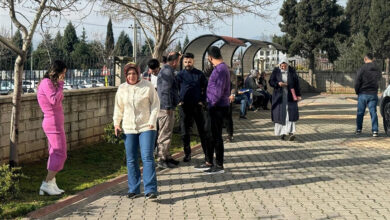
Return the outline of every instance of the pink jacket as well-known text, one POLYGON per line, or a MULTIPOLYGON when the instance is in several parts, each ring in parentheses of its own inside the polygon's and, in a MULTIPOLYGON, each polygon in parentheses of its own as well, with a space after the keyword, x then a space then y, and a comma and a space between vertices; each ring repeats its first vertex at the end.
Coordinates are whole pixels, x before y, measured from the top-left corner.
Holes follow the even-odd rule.
POLYGON ((60 133, 64 132, 64 116, 62 104, 63 97, 63 90, 64 82, 58 82, 58 89, 54 86, 50 79, 46 78, 41 81, 41 82, 38 88, 37 95, 38 102, 43 113, 44 117, 42 124, 43 129, 45 133, 60 133))

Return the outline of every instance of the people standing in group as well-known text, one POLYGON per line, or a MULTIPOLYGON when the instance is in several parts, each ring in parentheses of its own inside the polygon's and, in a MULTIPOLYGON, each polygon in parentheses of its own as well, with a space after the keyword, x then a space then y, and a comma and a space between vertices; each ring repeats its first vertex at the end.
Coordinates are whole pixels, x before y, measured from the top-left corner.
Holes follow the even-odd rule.
POLYGON ((64 97, 63 93, 64 81, 67 70, 66 64, 61 61, 57 60, 53 62, 50 68, 43 77, 38 86, 37 99, 44 116, 43 118, 42 127, 48 139, 48 146, 49 156, 47 166, 48 173, 45 180, 41 184, 39 192, 40 195, 48 194, 49 195, 59 195, 65 191, 57 187, 55 175, 63 169, 67 156, 67 146, 64 125, 64 115, 62 103, 64 97))
POLYGON ((370 53, 365 55, 364 60, 365 64, 358 70, 355 82, 355 91, 358 96, 357 112, 356 125, 356 134, 361 134, 362 130, 364 115, 367 106, 371 115, 372 134, 374 137, 378 137, 378 120, 377 111, 378 95, 377 97, 378 89, 378 83, 381 77, 381 73, 378 67, 373 62, 374 58, 372 54, 370 53))
POLYGON ((186 53, 183 57, 183 63, 184 69, 180 71, 176 77, 179 88, 179 109, 181 133, 185 156, 184 157, 183 162, 189 162, 191 158, 190 135, 194 120, 195 121, 198 132, 200 138, 203 151, 206 157, 208 141, 204 126, 205 122, 203 110, 206 104, 206 98, 207 80, 203 72, 194 67, 194 55, 191 53, 186 53))
POLYGON ((153 154, 156 136, 156 124, 160 106, 160 102, 156 91, 153 85, 148 81, 142 79, 139 67, 134 63, 125 64, 124 73, 127 81, 119 86, 116 94, 113 119, 115 130, 115 135, 118 136, 122 129, 125 136, 125 141, 126 157, 128 173, 128 198, 136 198, 140 193, 141 178, 138 157, 138 152, 140 152, 143 166, 143 174, 144 194, 147 199, 155 199, 157 196, 157 183, 155 163, 153 154))
POLYGON ((271 95, 267 90, 268 89, 267 82, 265 78, 266 73, 263 70, 263 73, 262 71, 258 80, 258 84, 259 88, 257 91, 264 96, 263 102, 261 104, 264 110, 269 110, 268 107, 268 103, 271 99, 272 96, 271 95))
POLYGON ((222 131, 223 121, 227 116, 230 103, 229 99, 230 93, 230 74, 229 67, 224 62, 219 47, 212 46, 207 49, 208 55, 208 60, 214 67, 207 86, 207 95, 208 109, 210 118, 211 126, 212 140, 207 151, 207 158, 206 163, 202 164, 196 168, 204 170, 204 172, 209 174, 222 173, 224 172, 224 145, 222 137, 222 131), (214 151, 216 155, 216 164, 213 163, 214 151))
POLYGON ((147 65, 149 69, 142 74, 143 78, 143 79, 147 80, 151 82, 155 88, 156 90, 157 88, 157 82, 158 74, 160 70, 160 64, 158 60, 157 59, 153 59, 149 60, 147 65))
POLYGON ((293 67, 289 66, 287 61, 282 61, 279 66, 274 69, 270 77, 269 83, 274 89, 272 97, 272 109, 271 116, 272 120, 275 124, 274 131, 275 131, 275 135, 279 136, 283 140, 287 140, 292 141, 295 139, 295 135, 296 127, 295 123, 299 118, 298 103, 301 99, 301 95, 298 75, 293 67))
POLYGON ((158 94, 160 101, 160 110, 158 116, 158 125, 159 129, 157 141, 158 149, 158 166, 161 168, 172 168, 176 167, 180 162, 174 159, 173 159, 169 150, 171 142, 175 119, 175 111, 176 107, 179 102, 178 89, 176 78, 174 74, 175 70, 179 64, 180 60, 180 54, 176 52, 173 52, 168 55, 167 59, 167 63, 163 66, 158 75, 157 84, 157 88, 158 94))

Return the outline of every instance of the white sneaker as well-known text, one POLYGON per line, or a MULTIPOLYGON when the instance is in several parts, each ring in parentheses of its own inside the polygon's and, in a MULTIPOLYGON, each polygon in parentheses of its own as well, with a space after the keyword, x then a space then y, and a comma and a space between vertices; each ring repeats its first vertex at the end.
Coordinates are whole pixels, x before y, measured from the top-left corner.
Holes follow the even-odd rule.
POLYGON ((46 182, 47 181, 43 181, 41 186, 40 188, 39 195, 44 195, 45 193, 49 195, 59 195, 62 193, 58 191, 54 188, 54 185, 52 181, 46 182))
POLYGON ((53 182, 54 184, 54 189, 59 192, 64 193, 65 191, 61 189, 60 190, 56 183, 56 178, 55 177, 50 181, 48 182, 53 182))

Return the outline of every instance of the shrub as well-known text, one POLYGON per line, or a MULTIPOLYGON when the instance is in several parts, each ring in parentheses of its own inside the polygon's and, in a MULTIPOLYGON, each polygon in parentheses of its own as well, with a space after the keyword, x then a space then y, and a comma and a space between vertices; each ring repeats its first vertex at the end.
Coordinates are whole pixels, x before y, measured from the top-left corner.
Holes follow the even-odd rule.
POLYGON ((115 136, 115 131, 113 123, 109 123, 111 124, 107 124, 104 129, 104 133, 103 138, 106 143, 119 144, 121 140, 123 140, 124 135, 123 132, 123 130, 119 137, 115 136))
POLYGON ((9 165, 5 164, 0 166, 0 201, 3 202, 8 201, 18 196, 20 192, 19 183, 20 180, 23 176, 20 168, 10 168, 9 165))

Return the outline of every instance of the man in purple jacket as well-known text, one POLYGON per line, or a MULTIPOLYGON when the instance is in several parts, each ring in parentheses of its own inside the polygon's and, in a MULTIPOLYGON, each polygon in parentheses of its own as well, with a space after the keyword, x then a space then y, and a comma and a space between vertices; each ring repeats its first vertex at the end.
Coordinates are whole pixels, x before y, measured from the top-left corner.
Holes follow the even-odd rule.
POLYGON ((218 47, 213 46, 208 49, 208 60, 214 67, 207 86, 207 99, 209 112, 211 123, 212 143, 208 146, 206 163, 199 166, 200 169, 203 165, 204 172, 208 174, 224 173, 223 161, 224 157, 224 146, 222 136, 223 119, 227 116, 230 103, 229 101, 230 91, 230 74, 228 66, 223 61, 220 50, 218 47), (214 150, 216 155, 216 165, 213 164, 214 150))

